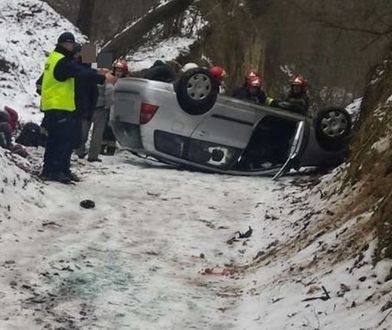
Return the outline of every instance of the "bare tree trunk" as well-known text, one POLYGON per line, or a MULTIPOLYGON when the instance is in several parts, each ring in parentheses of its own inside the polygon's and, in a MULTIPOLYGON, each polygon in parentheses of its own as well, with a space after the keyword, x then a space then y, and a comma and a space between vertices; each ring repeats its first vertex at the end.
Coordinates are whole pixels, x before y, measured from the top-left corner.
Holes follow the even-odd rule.
POLYGON ((91 31, 91 27, 93 16, 94 9, 95 5, 95 0, 80 0, 79 11, 79 12, 77 20, 77 25, 83 34, 89 36, 91 31))
POLYGON ((166 4, 148 13, 133 25, 127 28, 113 38, 113 39, 103 46, 100 52, 112 52, 115 58, 127 54, 130 50, 138 47, 143 41, 142 36, 153 28, 159 23, 163 22, 177 15, 185 10, 188 6, 192 4, 194 0, 172 0, 166 4))

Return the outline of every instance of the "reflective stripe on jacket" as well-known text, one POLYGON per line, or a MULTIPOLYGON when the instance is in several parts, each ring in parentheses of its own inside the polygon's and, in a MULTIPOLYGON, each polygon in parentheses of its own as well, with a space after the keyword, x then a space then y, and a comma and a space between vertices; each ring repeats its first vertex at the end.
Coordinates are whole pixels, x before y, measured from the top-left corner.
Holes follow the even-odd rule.
POLYGON ((66 56, 58 52, 54 51, 49 56, 45 64, 42 86, 41 95, 41 110, 44 111, 50 110, 75 111, 75 78, 69 78, 64 81, 59 81, 55 78, 54 73, 55 67, 60 60, 66 56))
POLYGON ((273 104, 275 100, 276 99, 270 98, 272 97, 267 97, 266 100, 266 105, 271 106, 273 106, 273 104))

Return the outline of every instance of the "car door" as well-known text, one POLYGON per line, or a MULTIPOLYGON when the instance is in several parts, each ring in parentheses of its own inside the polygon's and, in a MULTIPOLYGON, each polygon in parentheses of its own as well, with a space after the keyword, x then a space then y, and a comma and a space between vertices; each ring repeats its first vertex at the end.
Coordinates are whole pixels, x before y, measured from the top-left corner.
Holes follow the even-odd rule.
POLYGON ((219 96, 217 101, 213 108, 204 116, 202 121, 197 126, 191 136, 189 147, 188 159, 195 162, 227 169, 236 161, 241 153, 247 146, 256 123, 256 110, 253 105, 233 98, 223 96, 219 96))

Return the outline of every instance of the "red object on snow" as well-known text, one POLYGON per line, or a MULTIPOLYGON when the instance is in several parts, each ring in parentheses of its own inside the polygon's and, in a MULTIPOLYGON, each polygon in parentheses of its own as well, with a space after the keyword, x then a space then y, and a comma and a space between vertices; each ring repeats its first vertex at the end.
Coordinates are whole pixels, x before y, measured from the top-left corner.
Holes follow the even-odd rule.
POLYGON ((4 106, 4 111, 8 113, 10 117, 10 119, 9 123, 12 129, 13 130, 17 129, 19 117, 17 111, 7 106, 4 106))
POLYGON ((233 275, 235 272, 235 270, 231 268, 223 267, 225 268, 215 267, 213 268, 207 268, 205 269, 203 274, 208 275, 213 275, 228 276, 233 275))

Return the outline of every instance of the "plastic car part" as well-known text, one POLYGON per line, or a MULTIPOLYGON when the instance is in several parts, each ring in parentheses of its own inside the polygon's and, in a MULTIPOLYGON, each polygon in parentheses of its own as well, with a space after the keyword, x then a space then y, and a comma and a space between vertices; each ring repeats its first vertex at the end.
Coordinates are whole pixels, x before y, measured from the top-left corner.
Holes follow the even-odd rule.
POLYGON ((287 160, 280 170, 277 172, 273 178, 273 180, 276 180, 292 168, 295 163, 296 159, 300 152, 303 138, 304 138, 305 127, 305 123, 303 121, 298 123, 296 132, 289 156, 287 160))
POLYGON ((95 202, 91 200, 87 200, 89 199, 85 200, 84 200, 80 202, 80 206, 86 209, 91 209, 95 207, 95 202))
POLYGON ((223 159, 225 155, 223 151, 218 149, 213 149, 211 156, 211 159, 215 162, 219 162, 223 159))
POLYGON ((323 110, 319 112, 316 119, 315 126, 316 134, 318 141, 323 148, 327 150, 339 150, 344 148, 347 144, 347 139, 351 132, 352 123, 350 114, 346 110, 342 108, 336 107, 332 107, 323 110))
POLYGON ((196 69, 191 69, 182 74, 176 85, 176 95, 178 103, 183 110, 189 114, 194 115, 200 115, 209 111, 215 103, 219 92, 219 83, 216 79, 212 77, 208 70, 201 68, 194 68, 196 69))

